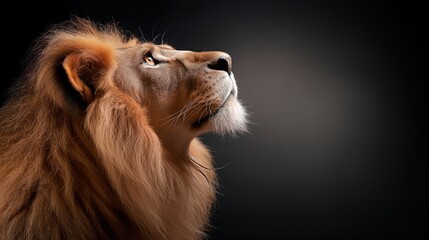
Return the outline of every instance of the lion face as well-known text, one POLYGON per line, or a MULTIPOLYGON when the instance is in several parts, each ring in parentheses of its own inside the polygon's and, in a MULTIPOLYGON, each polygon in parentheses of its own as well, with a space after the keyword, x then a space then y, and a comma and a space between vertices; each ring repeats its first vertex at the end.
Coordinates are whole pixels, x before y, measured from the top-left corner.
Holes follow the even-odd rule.
MULTIPOLYGON (((63 41, 53 44, 52 48, 60 48, 66 56, 62 61, 62 66, 73 89, 77 92, 88 107, 102 97, 104 93, 120 91, 124 99, 131 97, 145 113, 144 121, 148 120, 149 124, 155 131, 165 146, 179 147, 184 155, 190 142, 198 135, 208 132, 215 132, 221 134, 231 134, 246 131, 246 111, 237 97, 237 87, 232 70, 232 58, 225 52, 197 52, 177 50, 167 45, 157 45, 153 43, 134 40, 124 42, 113 39, 108 34, 108 39, 100 41, 99 37, 76 38, 72 41, 63 41)), ((48 85, 40 88, 47 89, 52 89, 50 96, 58 96, 56 89, 48 85)), ((57 99, 60 104, 66 100, 57 99)))
POLYGON ((150 123, 161 136, 167 136, 171 140, 173 135, 179 139, 190 139, 202 133, 212 131, 222 134, 245 130, 245 122, 246 114, 244 109, 237 97, 237 85, 232 70, 232 58, 225 52, 197 52, 176 50, 169 45, 157 45, 150 43, 144 43, 130 48, 118 49, 118 68, 114 79, 115 84, 134 97, 140 104, 148 109, 148 115, 150 123))

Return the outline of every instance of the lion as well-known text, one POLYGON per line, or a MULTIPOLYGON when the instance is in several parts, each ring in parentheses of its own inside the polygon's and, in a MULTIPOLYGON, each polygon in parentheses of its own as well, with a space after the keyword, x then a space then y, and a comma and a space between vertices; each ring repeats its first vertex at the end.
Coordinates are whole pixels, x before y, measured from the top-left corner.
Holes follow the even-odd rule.
POLYGON ((39 38, 31 49, 32 56, 25 63, 26 69, 0 110, 0 239, 51 239, 202 239, 208 236, 208 230, 218 187, 218 181, 210 150, 199 138, 201 134, 207 133, 236 135, 247 131, 247 111, 238 97, 237 85, 232 72, 232 57, 225 52, 209 51, 198 52, 178 50, 169 45, 140 40, 134 36, 127 34, 115 23, 102 24, 76 17, 55 25, 39 38))

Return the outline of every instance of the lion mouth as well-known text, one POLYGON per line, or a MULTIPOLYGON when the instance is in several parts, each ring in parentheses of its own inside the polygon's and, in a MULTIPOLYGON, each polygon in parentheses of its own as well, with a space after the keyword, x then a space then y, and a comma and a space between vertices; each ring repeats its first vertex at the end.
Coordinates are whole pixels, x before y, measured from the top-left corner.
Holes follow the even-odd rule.
POLYGON ((204 117, 200 118, 192 124, 193 129, 194 128, 197 128, 203 125, 208 122, 211 118, 215 117, 224 107, 226 103, 233 95, 233 91, 231 91, 227 98, 223 101, 223 103, 218 107, 216 111, 213 112, 208 114, 204 117))

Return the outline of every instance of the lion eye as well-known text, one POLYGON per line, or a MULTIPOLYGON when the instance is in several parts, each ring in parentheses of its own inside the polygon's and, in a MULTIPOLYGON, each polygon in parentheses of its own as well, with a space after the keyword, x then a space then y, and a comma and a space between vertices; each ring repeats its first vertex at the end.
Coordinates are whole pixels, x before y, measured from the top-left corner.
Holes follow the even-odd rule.
POLYGON ((154 58, 150 52, 148 52, 144 57, 143 59, 145 63, 149 65, 150 66, 154 66, 160 62, 154 58))
POLYGON ((144 56, 144 61, 148 64, 152 66, 156 65, 155 64, 155 62, 153 58, 153 57, 146 56, 145 58, 144 56))

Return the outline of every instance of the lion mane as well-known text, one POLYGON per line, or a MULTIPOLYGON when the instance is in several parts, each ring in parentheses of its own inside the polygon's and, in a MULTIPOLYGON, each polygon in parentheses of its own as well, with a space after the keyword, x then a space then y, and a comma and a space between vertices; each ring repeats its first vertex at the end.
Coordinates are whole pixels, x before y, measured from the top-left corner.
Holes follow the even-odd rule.
POLYGON ((142 43, 136 38, 125 34, 114 24, 98 25, 88 20, 75 19, 55 26, 40 38, 32 49, 33 56, 26 63, 27 68, 20 80, 10 91, 10 96, 0 110, 0 240, 21 239, 200 239, 206 236, 217 188, 216 174, 209 151, 197 137, 189 142, 189 159, 179 159, 168 151, 149 122, 150 111, 141 105, 132 91, 125 91, 113 81, 118 75, 116 49, 126 49, 142 43), (75 79, 86 80, 86 85, 75 79))

